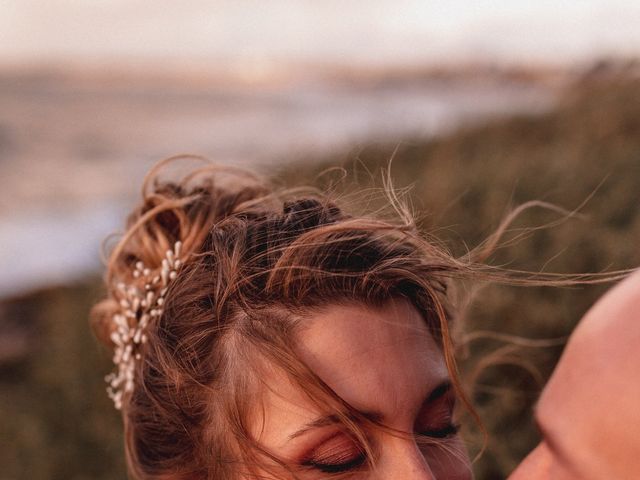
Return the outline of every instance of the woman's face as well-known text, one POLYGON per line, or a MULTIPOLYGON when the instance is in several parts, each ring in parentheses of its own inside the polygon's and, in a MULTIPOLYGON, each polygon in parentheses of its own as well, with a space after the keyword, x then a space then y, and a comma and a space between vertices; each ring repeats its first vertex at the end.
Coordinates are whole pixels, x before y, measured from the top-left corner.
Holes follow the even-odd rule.
POLYGON ((380 309, 354 305, 333 305, 316 314, 305 325, 298 336, 299 354, 316 374, 343 399, 364 415, 389 427, 412 435, 397 435, 379 428, 363 427, 371 447, 376 469, 369 467, 365 452, 330 412, 321 411, 281 373, 268 374, 264 409, 254 423, 253 433, 260 443, 273 454, 291 464, 300 479, 324 479, 346 472, 359 479, 379 478, 389 480, 432 479, 467 480, 472 478, 468 459, 453 419, 454 395, 442 353, 435 343, 418 311, 407 301, 393 300, 380 309))

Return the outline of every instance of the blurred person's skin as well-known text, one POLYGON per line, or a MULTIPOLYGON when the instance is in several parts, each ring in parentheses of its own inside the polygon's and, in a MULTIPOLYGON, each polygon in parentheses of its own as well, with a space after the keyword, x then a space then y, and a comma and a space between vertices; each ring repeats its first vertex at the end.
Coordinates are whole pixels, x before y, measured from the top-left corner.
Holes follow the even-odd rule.
POLYGON ((542 436, 541 443, 510 476, 510 480, 546 479, 563 480, 583 479, 640 480, 640 271, 637 271, 602 297, 585 316, 573 334, 553 375, 543 391, 536 410, 536 421, 542 436))

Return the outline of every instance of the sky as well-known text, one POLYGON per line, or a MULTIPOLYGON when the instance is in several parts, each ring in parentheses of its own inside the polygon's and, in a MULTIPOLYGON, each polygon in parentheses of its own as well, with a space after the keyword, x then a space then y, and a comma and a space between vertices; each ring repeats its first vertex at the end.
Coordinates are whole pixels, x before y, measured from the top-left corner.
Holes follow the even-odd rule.
POLYGON ((357 65, 419 64, 432 61, 502 60, 515 63, 581 61, 608 55, 637 55, 640 51, 640 1, 636 0, 466 0, 194 0, 179 2, 171 0, 1 0, 0 5, 0 64, 31 64, 77 62, 97 63, 112 62, 130 63, 203 62, 212 69, 245 63, 275 62, 357 65))

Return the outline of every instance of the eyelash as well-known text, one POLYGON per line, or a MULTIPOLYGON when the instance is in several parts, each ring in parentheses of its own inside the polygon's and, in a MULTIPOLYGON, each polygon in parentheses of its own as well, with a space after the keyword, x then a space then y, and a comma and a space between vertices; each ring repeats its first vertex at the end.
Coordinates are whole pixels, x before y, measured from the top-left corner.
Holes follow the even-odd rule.
POLYGON ((459 433, 460 428, 459 424, 450 423, 444 427, 436 430, 423 431, 418 433, 421 436, 437 439, 443 439, 451 437, 459 433))
MULTIPOLYGON (((342 463, 325 463, 311 459, 306 460, 303 465, 314 468, 324 473, 334 474, 341 473, 358 468, 364 464, 367 458, 365 451, 361 451, 358 455, 342 463)), ((459 424, 451 423, 440 429, 420 432, 417 433, 418 436, 427 437, 434 439, 446 439, 458 434, 460 428, 459 424)))

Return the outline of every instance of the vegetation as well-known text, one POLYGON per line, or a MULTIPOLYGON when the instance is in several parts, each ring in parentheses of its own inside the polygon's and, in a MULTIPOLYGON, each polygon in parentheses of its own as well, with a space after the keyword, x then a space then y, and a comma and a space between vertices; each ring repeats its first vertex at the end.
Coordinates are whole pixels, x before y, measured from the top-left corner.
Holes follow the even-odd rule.
MULTIPOLYGON (((540 116, 509 118, 466 129, 432 141, 406 140, 394 145, 370 145, 360 150, 313 161, 306 159, 284 166, 279 174, 288 185, 311 181, 328 166, 345 165, 348 170, 358 172, 358 184, 367 187, 373 180, 363 173, 370 170, 375 178, 393 155, 391 170, 395 186, 412 186, 406 197, 420 215, 420 228, 445 242, 452 252, 461 255, 492 232, 509 209, 536 198, 572 210, 580 206, 582 217, 570 218, 551 228, 539 230, 492 256, 493 264, 534 271, 591 272, 640 266, 640 80, 611 78, 576 83, 554 111, 540 116)), ((103 355, 87 329, 87 311, 100 292, 96 279, 85 284, 51 290, 6 303, 0 311, 2 322, 18 322, 30 330, 30 351, 0 365, 0 410, 5 426, 0 430, 2 479, 115 479, 124 477, 119 419, 104 391, 101 374, 110 370, 108 357, 103 355)), ((461 370, 469 381, 470 392, 489 434, 487 450, 475 464, 478 479, 502 479, 538 440, 531 419, 531 406, 561 352, 562 341, 606 286, 520 288, 490 285, 478 291, 465 316, 461 370), (468 335, 488 331, 534 339, 561 339, 536 343, 508 342, 499 336, 468 335)), ((559 213, 534 207, 518 218, 505 240, 516 237, 523 227, 534 227, 564 218, 559 213)), ((475 439, 474 428, 468 429, 469 438, 475 439)), ((472 439, 472 451, 480 446, 472 439)))

